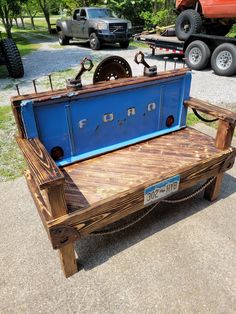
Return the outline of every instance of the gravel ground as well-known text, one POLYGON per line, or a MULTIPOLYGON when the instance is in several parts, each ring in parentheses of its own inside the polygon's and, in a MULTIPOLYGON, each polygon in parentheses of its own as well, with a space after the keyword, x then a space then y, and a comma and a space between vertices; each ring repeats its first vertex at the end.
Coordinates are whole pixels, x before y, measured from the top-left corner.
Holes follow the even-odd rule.
MULTIPOLYGON (((133 61, 135 53, 141 50, 145 53, 147 61, 152 65, 157 64, 159 70, 164 70, 163 53, 158 53, 156 57, 151 56, 151 52, 150 48, 139 48, 132 46, 127 50, 121 49, 118 46, 110 45, 105 46, 103 50, 97 51, 90 50, 86 44, 74 44, 64 47, 59 46, 56 38, 50 39, 45 36, 45 40, 42 44, 39 50, 30 54, 26 55, 23 59, 25 70, 25 77, 19 81, 9 78, 0 77, 0 105, 5 105, 9 104, 9 97, 16 94, 14 84, 20 81, 22 94, 32 91, 32 79, 38 79, 49 73, 61 72, 60 81, 64 83, 64 79, 69 77, 61 71, 63 71, 71 68, 78 69, 79 61, 86 56, 92 57, 96 64, 109 55, 118 55, 126 59, 130 64, 134 75, 142 75, 143 67, 134 63, 133 61)), ((193 79, 191 95, 210 102, 236 111, 236 90, 235 86, 236 80, 236 76, 232 77, 221 77, 214 74, 212 70, 209 69, 204 71, 193 71, 193 79)), ((92 73, 85 75, 84 84, 92 83, 92 73)), ((168 68, 173 68, 173 54, 171 54, 168 64, 168 68)), ((182 62, 177 65, 182 67, 182 62)), ((58 76, 56 82, 58 85, 58 76)))

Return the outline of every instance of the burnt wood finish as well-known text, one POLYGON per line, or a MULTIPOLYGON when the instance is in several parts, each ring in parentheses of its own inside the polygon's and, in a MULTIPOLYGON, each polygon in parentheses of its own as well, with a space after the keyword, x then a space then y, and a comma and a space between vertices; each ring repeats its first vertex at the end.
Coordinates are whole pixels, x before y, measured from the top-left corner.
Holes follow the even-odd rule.
POLYGON ((204 101, 194 98, 191 97, 190 99, 184 102, 186 106, 198 110, 202 112, 210 115, 225 121, 232 124, 235 124, 236 118, 236 113, 230 111, 226 109, 216 106, 204 101))
MULTIPOLYGON (((215 146, 221 150, 225 150, 230 147, 235 127, 235 121, 233 122, 229 122, 225 120, 221 120, 220 119, 215 142, 215 146)), ((217 199, 219 195, 223 178, 225 172, 221 172, 216 178, 212 183, 212 184, 207 187, 205 191, 204 197, 210 201, 213 201, 217 199)))
POLYGON ((82 236, 86 236, 92 232, 140 210, 144 207, 143 199, 144 199, 143 193, 145 188, 160 181, 164 180, 177 174, 181 174, 181 180, 179 190, 183 190, 194 185, 199 181, 217 175, 225 165, 224 164, 228 156, 231 155, 232 159, 229 163, 228 167, 230 168, 235 157, 235 151, 225 151, 212 158, 198 163, 194 166, 189 166, 189 168, 171 172, 166 172, 166 174, 157 178, 156 179, 137 186, 137 187, 121 193, 92 205, 86 209, 80 211, 78 210, 70 214, 65 215, 57 219, 48 222, 48 226, 51 237, 53 247, 56 249, 69 243, 75 241, 75 236, 77 231, 77 240, 82 236), (56 231, 58 229, 62 231, 65 227, 62 238, 56 231), (73 233, 68 226, 74 229, 73 233))
POLYGON ((54 249, 58 249, 66 278, 77 272, 77 267, 73 243, 78 239, 144 208, 144 188, 176 175, 181 175, 179 191, 194 185, 200 181, 216 176, 215 181, 205 190, 205 197, 211 200, 215 200, 219 193, 224 172, 233 166, 236 150, 230 146, 236 122, 236 114, 193 98, 185 102, 185 105, 211 115, 220 119, 217 136, 215 140, 201 132, 188 128, 115 151, 67 166, 59 169, 42 144, 38 139, 28 140, 24 138, 25 136, 20 114, 20 104, 22 100, 32 99, 43 104, 48 101, 53 102, 52 97, 56 95, 63 98, 76 97, 82 94, 149 81, 182 75, 189 69, 165 72, 154 78, 147 77, 123 79, 84 87, 68 96, 72 90, 63 90, 16 97, 13 100, 13 110, 19 132, 17 140, 30 169, 24 174, 39 213, 54 249))
POLYGON ((20 138, 21 137, 16 137, 16 140, 24 155, 24 157, 28 165, 31 172, 36 180, 38 185, 40 189, 44 189, 52 186, 53 185, 58 185, 64 183, 64 177, 60 170, 52 159, 48 152, 47 152, 45 148, 38 138, 28 140, 20 138))
POLYGON ((215 147, 213 139, 191 128, 183 130, 160 137, 85 161, 66 167, 62 170, 65 176, 65 195, 68 208, 73 212, 57 219, 47 222, 54 249, 62 246, 69 242, 74 241, 77 231, 77 239, 120 219, 144 207, 144 197, 143 193, 145 188, 175 175, 181 174, 180 190, 188 188, 201 180, 209 178, 229 169, 233 166, 236 151, 232 148, 223 151, 215 147), (62 236, 56 232, 57 228, 65 228, 62 236), (69 227, 74 228, 74 233, 69 227))

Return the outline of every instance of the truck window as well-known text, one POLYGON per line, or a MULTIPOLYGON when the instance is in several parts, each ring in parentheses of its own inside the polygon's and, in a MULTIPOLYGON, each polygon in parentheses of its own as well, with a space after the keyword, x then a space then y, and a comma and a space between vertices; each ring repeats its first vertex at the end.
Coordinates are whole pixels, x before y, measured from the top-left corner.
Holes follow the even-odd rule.
POLYGON ((80 11, 80 9, 76 9, 73 14, 73 19, 76 20, 77 20, 77 16, 79 15, 80 11))
POLYGON ((81 17, 86 17, 87 15, 85 10, 83 9, 81 9, 80 16, 81 17))
POLYGON ((88 9, 88 12, 89 18, 100 18, 115 17, 113 13, 110 9, 88 9))

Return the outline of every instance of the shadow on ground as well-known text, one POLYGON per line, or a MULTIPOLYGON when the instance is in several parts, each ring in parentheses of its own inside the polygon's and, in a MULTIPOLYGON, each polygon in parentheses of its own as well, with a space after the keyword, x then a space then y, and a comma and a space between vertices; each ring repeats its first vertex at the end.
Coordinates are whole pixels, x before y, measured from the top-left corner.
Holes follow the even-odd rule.
MULTIPOLYGON (((199 212, 208 208, 212 203, 203 198, 203 191, 201 194, 194 198, 182 203, 174 204, 159 204, 156 209, 143 219, 143 220, 128 228, 115 234, 103 236, 93 236, 85 238, 78 242, 77 243, 75 248, 79 258, 79 267, 81 270, 81 266, 86 271, 94 268, 106 262, 109 258, 147 238, 160 231, 167 228, 176 223, 198 213, 199 212)), ((236 179, 229 174, 225 174, 220 197, 217 201, 219 201, 228 197, 232 194, 236 192, 236 179)), ((187 195, 196 190, 196 187, 184 192, 178 194, 177 198, 187 195)))

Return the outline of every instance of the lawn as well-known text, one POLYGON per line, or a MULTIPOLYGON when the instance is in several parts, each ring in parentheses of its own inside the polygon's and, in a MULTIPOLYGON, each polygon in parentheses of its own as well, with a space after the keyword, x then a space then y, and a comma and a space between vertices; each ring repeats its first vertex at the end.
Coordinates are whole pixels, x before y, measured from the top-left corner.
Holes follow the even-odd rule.
POLYGON ((14 134, 16 133, 16 127, 10 106, 1 106, 0 109, 0 168, 0 181, 4 181, 6 180, 13 179, 21 175, 25 166, 23 158, 18 148, 14 138, 14 134))

